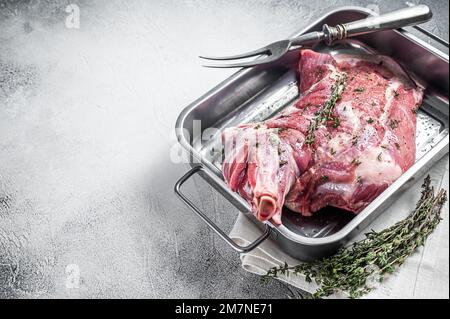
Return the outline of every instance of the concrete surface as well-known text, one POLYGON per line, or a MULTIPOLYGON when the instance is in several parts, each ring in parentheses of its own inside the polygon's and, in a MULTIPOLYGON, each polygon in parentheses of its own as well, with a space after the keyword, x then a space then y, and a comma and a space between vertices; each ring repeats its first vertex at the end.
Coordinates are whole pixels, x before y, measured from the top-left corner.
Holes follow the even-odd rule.
MULTIPOLYGON (((229 75, 233 71, 204 69, 199 66, 198 54, 233 53, 257 47, 292 33, 332 8, 351 4, 378 8, 383 12, 405 6, 404 1, 294 1, 254 0, 112 1, 73 1, 80 8, 80 25, 66 24, 68 1, 48 0, 0 1, 0 298, 142 297, 171 298, 272 298, 301 297, 301 291, 275 281, 263 286, 257 277, 241 270, 238 256, 209 231, 173 194, 173 184, 189 167, 185 164, 173 164, 168 156, 175 142, 173 129, 176 118, 182 108, 229 75)), ((197 181, 189 187, 194 199, 223 225, 230 227, 235 219, 234 210, 203 182, 197 181)), ((435 19, 425 27, 448 40, 448 1, 427 1, 435 13, 435 19)))

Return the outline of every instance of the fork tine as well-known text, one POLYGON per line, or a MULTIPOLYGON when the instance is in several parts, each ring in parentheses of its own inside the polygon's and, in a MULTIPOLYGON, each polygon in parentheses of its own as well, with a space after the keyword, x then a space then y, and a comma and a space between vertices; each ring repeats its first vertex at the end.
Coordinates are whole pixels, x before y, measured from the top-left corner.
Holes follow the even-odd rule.
POLYGON ((275 56, 275 58, 267 57, 269 58, 259 59, 252 61, 239 63, 221 64, 208 64, 202 65, 203 67, 212 68, 231 68, 250 67, 262 64, 268 63, 277 59, 275 56))
POLYGON ((230 60, 246 58, 264 54, 270 54, 270 50, 267 46, 256 50, 236 55, 230 56, 216 57, 200 56, 198 57, 202 59, 213 60, 220 60, 218 61, 225 60, 230 60))

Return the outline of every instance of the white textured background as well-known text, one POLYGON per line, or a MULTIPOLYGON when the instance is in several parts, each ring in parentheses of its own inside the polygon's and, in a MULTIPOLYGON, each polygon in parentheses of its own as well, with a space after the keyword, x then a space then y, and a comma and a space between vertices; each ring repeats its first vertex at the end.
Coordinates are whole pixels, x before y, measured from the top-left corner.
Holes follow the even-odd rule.
MULTIPOLYGON (((182 108, 234 71, 201 69, 196 55, 233 53, 257 47, 291 34, 330 9, 345 5, 377 6, 384 12, 405 6, 404 1, 274 1, 176 0, 158 1, 73 1, 80 7, 81 29, 67 29, 65 24, 67 0, 30 0, 26 1, 0 1, 0 297, 229 297, 280 298, 302 296, 299 290, 277 282, 262 286, 258 278, 241 270, 238 257, 215 236, 176 199, 172 191, 173 184, 187 169, 187 165, 174 165, 169 160, 169 151, 174 142, 173 129, 176 118, 182 108), (79 289, 67 285, 71 270, 79 268, 79 289)), ((223 224, 231 225, 234 219, 231 209, 216 193, 201 183, 191 186, 192 195, 223 224)), ((422 1, 432 7, 436 17, 425 27, 448 40, 448 1, 422 1)))

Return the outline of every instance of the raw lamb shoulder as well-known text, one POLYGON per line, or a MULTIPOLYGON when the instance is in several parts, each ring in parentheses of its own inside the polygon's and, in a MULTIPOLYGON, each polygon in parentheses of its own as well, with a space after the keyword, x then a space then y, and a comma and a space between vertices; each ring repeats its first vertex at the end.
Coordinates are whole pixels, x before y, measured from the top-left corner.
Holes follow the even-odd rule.
POLYGON ((299 70, 299 82, 300 96, 298 101, 275 117, 260 123, 253 123, 225 129, 222 135, 224 150, 223 175, 229 187, 240 194, 251 206, 254 214, 261 222, 270 219, 277 224, 281 224, 281 215, 283 206, 307 216, 328 205, 356 213, 362 210, 415 162, 416 112, 422 101, 423 90, 414 86, 398 65, 388 57, 380 56, 364 57, 322 54, 309 50, 302 50, 300 54, 299 70))

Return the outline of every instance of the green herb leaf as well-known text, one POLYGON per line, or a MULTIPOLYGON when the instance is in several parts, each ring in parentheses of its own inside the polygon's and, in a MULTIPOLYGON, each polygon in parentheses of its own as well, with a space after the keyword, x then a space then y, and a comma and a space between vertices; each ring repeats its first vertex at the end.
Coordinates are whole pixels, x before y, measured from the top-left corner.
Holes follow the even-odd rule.
POLYGON ((315 139, 315 132, 318 128, 321 125, 332 118, 332 113, 337 101, 341 98, 346 86, 347 74, 343 73, 341 77, 338 78, 332 88, 331 96, 329 98, 325 103, 323 107, 319 108, 315 113, 315 117, 311 120, 308 128, 305 143, 310 145, 314 143, 315 139))
POLYGON ((378 278, 381 282, 385 275, 394 271, 423 244, 439 223, 441 219, 440 212, 447 199, 447 193, 442 189, 436 194, 430 184, 431 180, 428 175, 422 186, 421 196, 414 209, 407 218, 380 232, 371 231, 365 235, 365 239, 354 243, 349 247, 343 247, 335 255, 315 261, 292 266, 286 264, 269 269, 266 275, 262 276, 262 281, 266 282, 282 273, 286 274, 291 270, 297 275, 304 275, 308 282, 313 280, 320 286, 311 297, 316 298, 325 297, 339 291, 346 292, 350 298, 358 298, 372 290, 368 285, 368 278, 378 278))
POLYGON ((340 126, 340 118, 338 117, 334 117, 333 119, 334 123, 333 124, 333 128, 336 128, 340 126))

